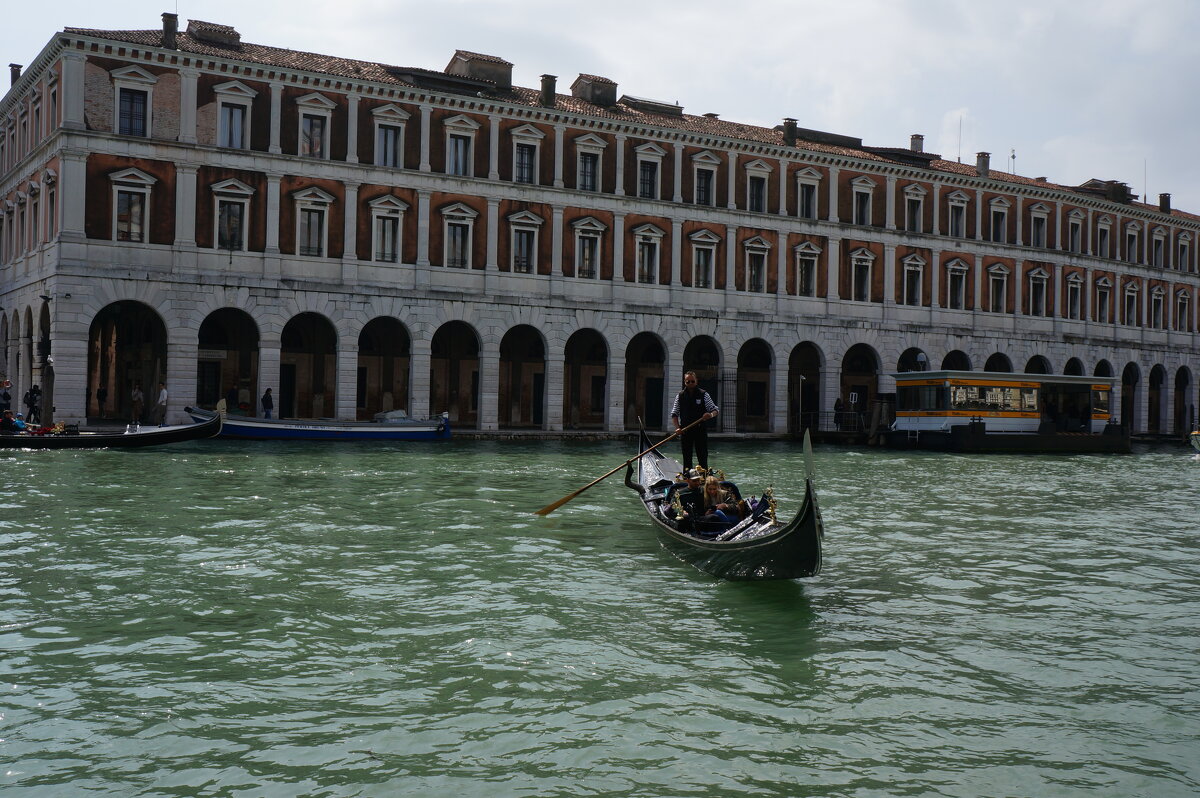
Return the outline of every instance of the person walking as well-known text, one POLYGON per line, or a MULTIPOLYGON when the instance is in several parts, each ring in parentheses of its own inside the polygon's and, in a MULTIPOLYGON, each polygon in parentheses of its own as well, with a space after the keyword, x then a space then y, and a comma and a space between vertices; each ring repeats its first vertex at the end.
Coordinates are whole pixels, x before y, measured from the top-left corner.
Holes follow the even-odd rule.
POLYGON ((132 422, 138 424, 141 422, 144 408, 144 394, 140 382, 134 384, 134 386, 131 392, 132 416, 132 422))
POLYGON ((159 394, 153 409, 151 423, 155 423, 159 426, 165 426, 165 418, 167 410, 168 392, 164 382, 159 382, 159 394))
POLYGON ((272 392, 272 390, 269 386, 265 391, 260 400, 263 412, 263 419, 271 419, 274 406, 272 392))
POLYGON ((6 410, 10 410, 12 399, 11 392, 12 382, 6 379, 0 385, 0 415, 6 410))
MULTIPOLYGON (((698 377, 694 371, 687 371, 684 376, 684 389, 677 394, 670 412, 670 416, 677 432, 702 419, 706 421, 716 417, 719 411, 708 392, 698 386, 698 377)), ((700 468, 708 470, 708 460, 707 431, 704 424, 698 424, 680 436, 685 471, 692 468, 693 450, 700 468)))
POLYGON ((27 409, 27 423, 32 425, 41 423, 40 411, 41 401, 41 390, 39 386, 35 384, 24 394, 23 401, 27 409))

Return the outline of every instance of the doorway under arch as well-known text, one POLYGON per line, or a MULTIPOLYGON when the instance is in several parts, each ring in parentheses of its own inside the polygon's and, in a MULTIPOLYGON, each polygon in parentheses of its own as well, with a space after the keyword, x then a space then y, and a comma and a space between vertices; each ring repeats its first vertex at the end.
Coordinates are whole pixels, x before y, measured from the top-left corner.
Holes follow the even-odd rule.
POLYGON ((165 325, 158 313, 145 304, 131 300, 122 300, 106 306, 97 313, 89 328, 85 415, 90 418, 115 418, 132 420, 132 392, 136 384, 141 386, 146 398, 141 421, 150 421, 149 414, 158 393, 157 384, 166 381, 167 367, 167 334, 165 325))

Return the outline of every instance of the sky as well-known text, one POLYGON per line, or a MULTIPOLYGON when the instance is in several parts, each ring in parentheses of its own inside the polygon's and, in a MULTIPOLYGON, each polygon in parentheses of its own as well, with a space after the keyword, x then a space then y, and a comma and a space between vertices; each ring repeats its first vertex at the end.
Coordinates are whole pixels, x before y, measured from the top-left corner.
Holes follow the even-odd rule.
POLYGON ((1159 193, 1171 193, 1173 208, 1200 215, 1200 162, 1191 151, 1200 118, 1200 2, 1185 0, 672 0, 573 3, 562 0, 324 0, 242 0, 128 0, 115 4, 62 0, 46 5, 9 0, 0 28, 0 63, 30 64, 54 34, 64 28, 159 29, 164 10, 179 13, 181 29, 193 18, 236 27, 243 41, 406 66, 443 70, 456 48, 497 55, 513 63, 515 84, 536 88, 543 73, 556 74, 564 94, 579 72, 602 75, 618 82, 618 93, 680 103, 688 113, 717 113, 725 120, 768 126, 793 116, 800 126, 861 138, 866 145, 907 147, 912 133, 925 135, 925 150, 973 164, 978 151, 990 151, 992 168, 1075 186, 1091 178, 1126 181, 1133 192, 1157 204, 1159 193))

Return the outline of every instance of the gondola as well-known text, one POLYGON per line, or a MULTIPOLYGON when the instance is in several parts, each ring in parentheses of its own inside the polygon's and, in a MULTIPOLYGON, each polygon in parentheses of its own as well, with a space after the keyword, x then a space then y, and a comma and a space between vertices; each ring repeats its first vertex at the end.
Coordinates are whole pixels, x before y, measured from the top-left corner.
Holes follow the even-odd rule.
MULTIPOLYGON (((273 419, 228 415, 220 434, 222 438, 253 440, 389 441, 442 440, 451 438, 451 429, 447 412, 427 420, 412 419, 396 411, 378 415, 374 420, 358 421, 340 421, 329 419, 273 419)), ((216 415, 213 411, 188 406, 185 410, 195 421, 204 421, 216 415)))
MULTIPOLYGON (((683 531, 667 511, 672 507, 674 494, 685 484, 676 481, 682 469, 679 463, 654 450, 632 460, 627 466, 625 484, 637 492, 656 529, 661 544, 676 557, 706 573, 727 580, 782 580, 810 577, 819 573, 822 563, 823 523, 810 472, 806 475, 804 499, 796 515, 789 521, 776 520, 773 500, 769 500, 769 510, 759 509, 729 529, 702 530, 698 533, 683 531)), ((642 431, 639 452, 650 448, 651 442, 642 431)), ((741 493, 733 483, 724 483, 740 497, 741 493)), ((806 435, 805 448, 809 453, 810 446, 806 435)))
POLYGON ((28 433, 0 434, 0 449, 83 449, 106 448, 140 448, 214 437, 220 432, 222 426, 220 416, 201 423, 167 426, 127 427, 124 431, 102 432, 78 432, 65 427, 58 431, 49 431, 42 433, 28 433))

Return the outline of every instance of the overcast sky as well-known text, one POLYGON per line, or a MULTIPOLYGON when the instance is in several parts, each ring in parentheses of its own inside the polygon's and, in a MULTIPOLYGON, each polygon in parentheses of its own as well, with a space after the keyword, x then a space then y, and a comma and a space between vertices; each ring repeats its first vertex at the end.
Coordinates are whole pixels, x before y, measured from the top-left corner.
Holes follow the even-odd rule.
POLYGON ((0 29, 0 59, 28 65, 56 31, 66 28, 137 29, 160 27, 162 11, 176 11, 182 28, 192 18, 234 26, 248 42, 441 70, 457 48, 492 54, 514 62, 514 83, 535 88, 542 73, 556 74, 564 94, 579 72, 604 75, 619 83, 619 93, 681 103, 688 113, 719 113, 723 119, 773 127, 788 115, 805 127, 862 138, 870 146, 907 146, 912 132, 926 135, 926 150, 971 163, 979 150, 992 152, 992 167, 1073 186, 1091 178, 1121 180, 1154 203, 1166 191, 1176 208, 1200 215, 1200 165, 1192 150, 1200 115, 1200 5, 1196 0, 920 0, 611 0, 574 4, 557 0, 323 0, 241 0, 125 0, 117 4, 63 0, 46 4, 7 0, 0 29))

